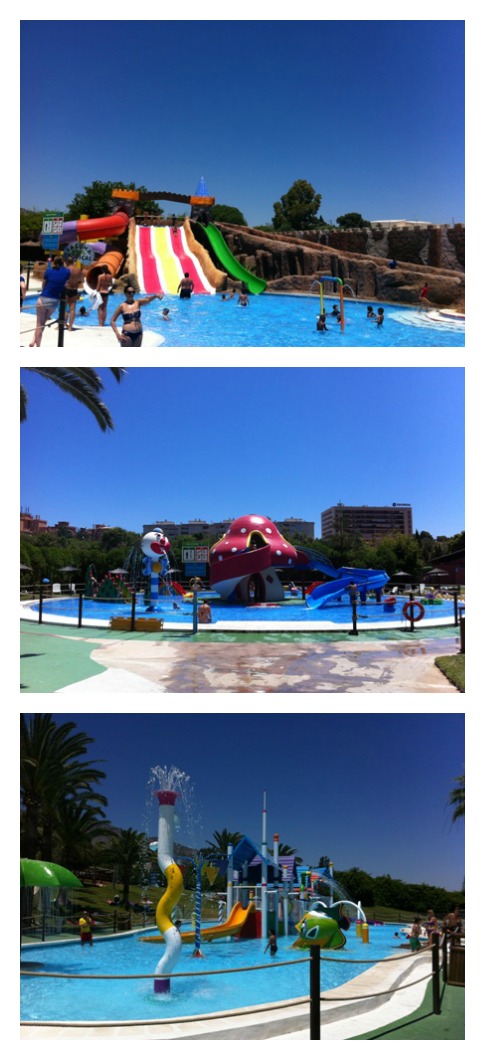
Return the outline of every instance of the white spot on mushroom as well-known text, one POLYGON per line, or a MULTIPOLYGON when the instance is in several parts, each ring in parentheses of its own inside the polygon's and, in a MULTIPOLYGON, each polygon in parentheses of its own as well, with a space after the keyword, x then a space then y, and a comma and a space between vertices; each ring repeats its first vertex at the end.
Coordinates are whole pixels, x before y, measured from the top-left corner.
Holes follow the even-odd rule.
POLYGON ((279 555, 283 555, 282 554, 281 550, 277 549, 279 550, 276 550, 276 555, 281 556, 279 555))

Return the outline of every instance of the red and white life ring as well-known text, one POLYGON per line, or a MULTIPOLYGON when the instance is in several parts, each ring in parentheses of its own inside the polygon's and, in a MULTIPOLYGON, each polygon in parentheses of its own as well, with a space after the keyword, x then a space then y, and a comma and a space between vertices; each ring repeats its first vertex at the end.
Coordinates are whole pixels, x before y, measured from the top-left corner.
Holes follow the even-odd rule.
POLYGON ((403 614, 408 620, 416 622, 421 620, 425 613, 425 609, 422 603, 417 600, 409 600, 403 607, 403 614), (417 609, 417 614, 413 613, 415 608, 417 609))

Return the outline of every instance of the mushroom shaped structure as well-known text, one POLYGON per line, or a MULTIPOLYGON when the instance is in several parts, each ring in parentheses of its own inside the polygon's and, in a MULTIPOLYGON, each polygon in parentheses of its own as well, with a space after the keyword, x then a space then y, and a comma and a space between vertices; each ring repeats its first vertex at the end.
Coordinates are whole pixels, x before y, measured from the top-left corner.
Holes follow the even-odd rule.
POLYGON ((249 514, 235 520, 221 540, 210 551, 210 585, 226 600, 252 603, 284 600, 284 589, 277 571, 286 568, 290 573, 297 560, 297 550, 281 535, 275 524, 264 516, 249 514))

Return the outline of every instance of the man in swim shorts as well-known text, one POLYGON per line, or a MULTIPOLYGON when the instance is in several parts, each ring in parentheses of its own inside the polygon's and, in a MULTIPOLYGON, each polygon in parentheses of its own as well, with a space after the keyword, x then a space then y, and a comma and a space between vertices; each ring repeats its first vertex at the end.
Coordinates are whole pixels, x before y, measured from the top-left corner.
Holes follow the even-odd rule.
POLYGON ((93 945, 92 928, 94 922, 86 910, 83 913, 79 920, 81 946, 83 946, 87 943, 91 946, 93 945))
POLYGON ((178 292, 180 298, 190 298, 193 292, 194 288, 194 284, 190 277, 188 272, 186 272, 183 277, 178 286, 177 292, 178 292))
POLYGON ((83 270, 75 264, 72 257, 66 258, 66 265, 70 273, 70 278, 67 282, 65 287, 67 301, 66 310, 66 324, 68 321, 68 330, 72 332, 76 313, 76 307, 79 296, 79 287, 82 285, 84 277, 83 270))

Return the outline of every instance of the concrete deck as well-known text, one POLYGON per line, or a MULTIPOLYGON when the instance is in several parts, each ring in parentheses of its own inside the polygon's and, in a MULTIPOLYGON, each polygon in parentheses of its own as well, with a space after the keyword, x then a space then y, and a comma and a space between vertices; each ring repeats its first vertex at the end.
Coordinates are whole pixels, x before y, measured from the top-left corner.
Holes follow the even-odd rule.
POLYGON ((169 694, 176 693, 223 694, 229 693, 363 693, 414 692, 460 694, 435 665, 435 657, 457 653, 460 645, 455 631, 386 639, 377 633, 351 637, 330 634, 224 633, 124 633, 21 622, 21 691, 68 694, 139 693, 169 694))

